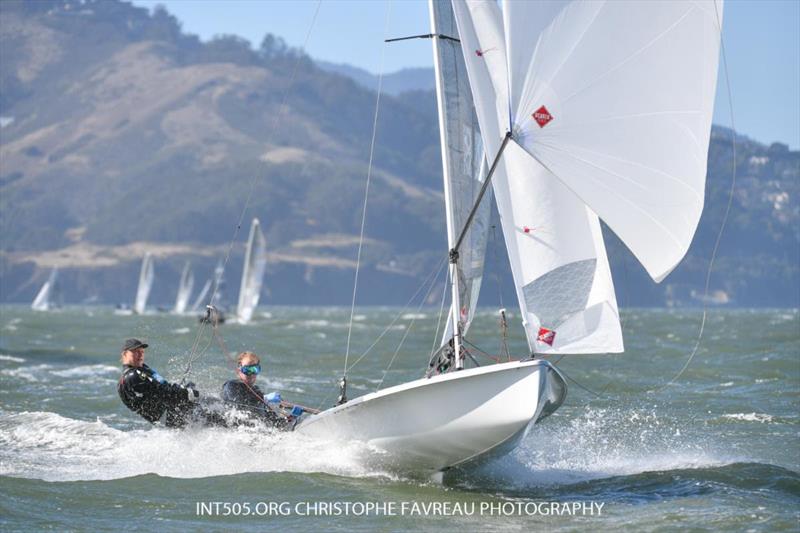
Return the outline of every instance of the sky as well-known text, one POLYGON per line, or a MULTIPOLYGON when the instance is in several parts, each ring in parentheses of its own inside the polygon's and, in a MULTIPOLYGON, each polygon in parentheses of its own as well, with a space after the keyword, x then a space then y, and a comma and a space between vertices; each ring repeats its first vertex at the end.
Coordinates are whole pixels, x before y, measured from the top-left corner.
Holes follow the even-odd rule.
MULTIPOLYGON (((134 5, 151 8, 161 4, 181 21, 184 31, 198 35, 205 41, 219 34, 232 34, 245 38, 256 48, 267 32, 281 37, 291 46, 302 48, 314 20, 306 52, 314 58, 336 63, 346 63, 373 72, 393 72, 406 67, 432 67, 432 55, 429 40, 416 40, 384 44, 384 38, 429 33, 427 0, 322 0, 315 20, 317 0, 133 0, 134 5)), ((723 32, 733 104, 734 121, 738 133, 767 144, 777 141, 787 144, 794 150, 800 149, 800 0, 727 0, 724 9, 723 32)), ((731 126, 731 117, 724 67, 721 61, 714 117, 715 124, 731 126)))

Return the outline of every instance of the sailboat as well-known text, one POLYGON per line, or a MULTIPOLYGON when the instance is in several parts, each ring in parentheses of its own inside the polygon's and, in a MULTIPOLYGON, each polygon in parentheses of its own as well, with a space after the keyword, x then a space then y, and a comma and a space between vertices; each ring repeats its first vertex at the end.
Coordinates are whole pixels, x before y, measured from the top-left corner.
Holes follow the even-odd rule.
POLYGON ((136 296, 132 310, 136 314, 144 314, 151 289, 155 278, 154 263, 152 255, 148 251, 145 255, 142 262, 136 296))
POLYGON ((194 301, 191 307, 191 312, 196 313, 200 312, 201 307, 204 303, 211 287, 213 282, 211 279, 207 279, 194 301))
POLYGON ((236 319, 238 323, 243 324, 249 323, 258 304, 264 275, 266 268, 266 240, 260 226, 259 219, 253 218, 251 225, 246 250, 237 306, 236 319))
POLYGON ((58 268, 53 268, 50 273, 47 280, 42 286, 36 296, 31 305, 31 309, 38 311, 50 311, 54 305, 54 296, 57 291, 58 268))
POLYGON ((195 301, 192 308, 193 312, 202 311, 198 318, 201 323, 207 322, 210 318, 214 323, 220 324, 226 321, 224 305, 224 295, 225 281, 224 276, 225 264, 221 258, 215 267, 213 280, 208 280, 202 289, 195 301), (213 286, 213 293, 209 304, 214 311, 212 316, 208 307, 204 310, 200 308, 206 300, 206 296, 213 286))
POLYGON ((191 270, 191 264, 187 260, 182 271, 175 303, 172 312, 174 314, 183 314, 186 310, 188 303, 194 284, 194 276, 191 270))
POLYGON ((703 205, 707 157, 718 62, 722 1, 503 2, 502 8, 493 0, 430 0, 431 36, 433 41, 446 199, 451 289, 450 336, 439 355, 453 362, 425 377, 346 401, 346 376, 342 378, 340 405, 300 420, 295 431, 323 439, 363 441, 379 450, 387 466, 406 471, 435 473, 512 449, 533 425, 554 412, 564 402, 568 388, 556 367, 545 359, 550 355, 623 352, 621 326, 599 220, 603 220, 625 243, 656 282, 663 280, 683 258, 695 233, 703 205), (529 353, 514 361, 466 369, 462 350, 480 281, 474 266, 482 264, 480 209, 491 184, 503 230, 529 353), (488 172, 474 174, 476 158, 488 172), (478 124, 480 147, 474 134, 474 121, 478 124))

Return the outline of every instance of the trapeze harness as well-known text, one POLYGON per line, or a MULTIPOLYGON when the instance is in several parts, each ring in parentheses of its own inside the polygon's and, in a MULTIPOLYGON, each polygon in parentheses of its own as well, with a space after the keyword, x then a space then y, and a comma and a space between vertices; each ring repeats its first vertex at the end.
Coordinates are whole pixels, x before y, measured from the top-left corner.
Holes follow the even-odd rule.
POLYGON ((215 413, 210 412, 189 399, 190 390, 183 386, 169 383, 153 369, 144 364, 140 367, 135 367, 128 365, 123 365, 123 373, 119 381, 117 389, 121 400, 128 408, 150 422, 156 424, 164 417, 164 424, 168 427, 183 427, 193 420, 197 420, 207 425, 227 425, 223 417, 215 413))
POLYGON ((268 425, 280 429, 290 429, 290 424, 294 421, 294 417, 281 416, 270 408, 265 402, 263 393, 256 385, 250 386, 238 379, 228 380, 223 386, 221 399, 232 406, 245 411, 252 415, 256 419, 266 423, 268 425))

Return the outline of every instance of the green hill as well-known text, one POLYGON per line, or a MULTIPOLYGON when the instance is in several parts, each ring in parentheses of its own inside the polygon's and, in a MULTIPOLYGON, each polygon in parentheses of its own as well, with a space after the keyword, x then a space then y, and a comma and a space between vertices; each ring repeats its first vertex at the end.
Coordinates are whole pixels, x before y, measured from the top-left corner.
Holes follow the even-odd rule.
MULTIPOLYGON (((152 13, 119 1, 2 1, 0 9, 0 300, 29 302, 51 266, 60 266, 68 303, 91 298, 112 302, 132 300, 139 263, 146 250, 156 255, 155 302, 172 300, 183 261, 191 259, 198 278, 209 276, 217 259, 225 254, 245 204, 244 225, 254 216, 261 218, 270 251, 266 303, 349 303, 369 152, 376 93, 344 75, 318 67, 312 60, 268 34, 257 50, 239 38, 225 35, 205 44, 182 32, 178 21, 161 8, 152 13)), ((425 90, 381 96, 359 303, 403 303, 442 256, 445 248, 441 171, 434 94, 425 90)), ((800 215, 798 206, 800 155, 777 143, 769 147, 741 138, 737 144, 738 187, 711 283, 718 300, 738 305, 797 305, 800 300, 800 215)), ((608 235, 620 301, 635 305, 698 304, 710 253, 724 212, 731 175, 731 133, 717 129, 710 145, 707 205, 695 243, 681 267, 662 285, 653 285, 613 236, 608 235)), ((490 261, 489 279, 500 273, 507 302, 514 298, 506 261, 490 261)), ((246 228, 238 233, 227 277, 237 283, 246 228)), ((497 299, 496 284, 485 292, 487 304, 497 299)), ((496 243, 499 258, 504 257, 502 243, 496 243)))

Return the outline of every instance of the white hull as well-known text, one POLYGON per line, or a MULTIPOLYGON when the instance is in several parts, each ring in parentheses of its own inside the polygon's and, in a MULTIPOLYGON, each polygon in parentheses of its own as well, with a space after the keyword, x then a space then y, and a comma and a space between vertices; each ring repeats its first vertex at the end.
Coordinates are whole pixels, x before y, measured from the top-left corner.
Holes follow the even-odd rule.
POLYGON ((335 441, 361 441, 378 450, 381 464, 391 469, 407 472, 432 473, 469 461, 485 457, 488 453, 509 451, 534 423, 556 410, 566 397, 566 384, 556 368, 544 360, 526 360, 486 366, 413 381, 363 396, 303 420, 295 427, 297 432, 313 437, 335 441))

